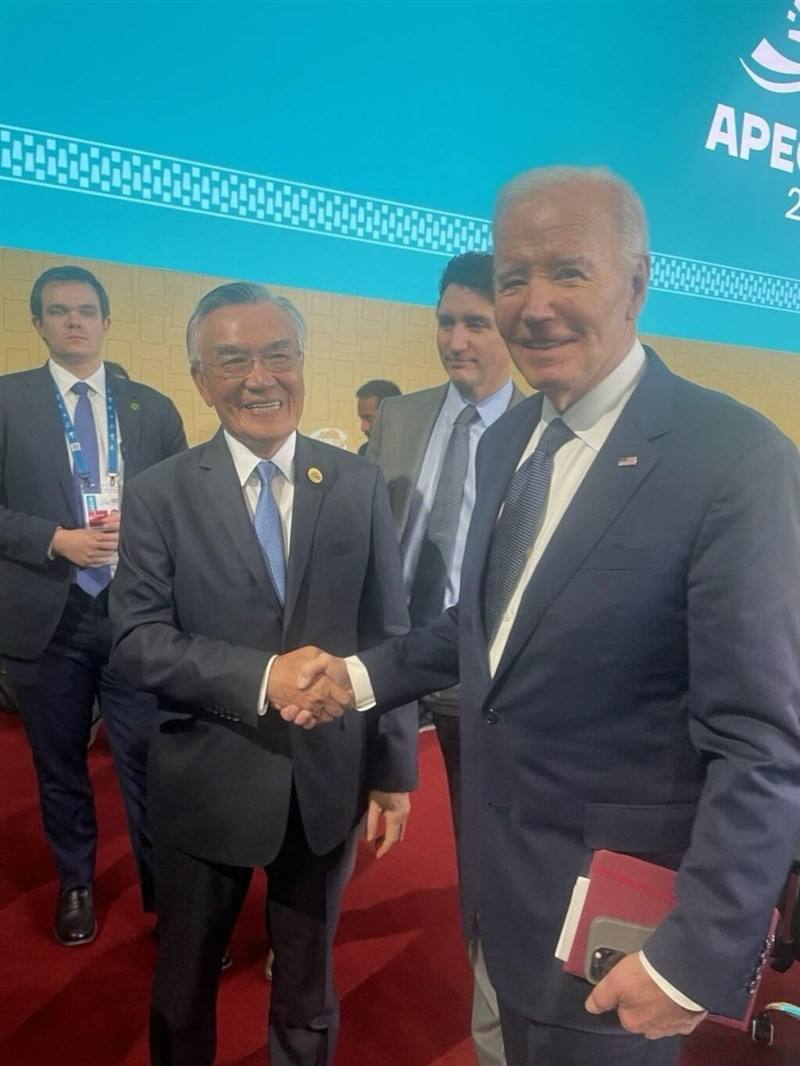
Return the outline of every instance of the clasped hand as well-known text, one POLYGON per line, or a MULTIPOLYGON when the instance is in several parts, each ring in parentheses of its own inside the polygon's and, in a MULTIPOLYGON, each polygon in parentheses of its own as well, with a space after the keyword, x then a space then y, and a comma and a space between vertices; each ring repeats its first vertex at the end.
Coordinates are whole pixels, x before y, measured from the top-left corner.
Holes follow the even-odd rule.
POLYGON ((268 699, 280 712, 284 719, 306 729, 310 729, 320 724, 332 721, 354 706, 354 699, 345 662, 312 646, 306 646, 278 656, 272 665, 267 688, 268 699))

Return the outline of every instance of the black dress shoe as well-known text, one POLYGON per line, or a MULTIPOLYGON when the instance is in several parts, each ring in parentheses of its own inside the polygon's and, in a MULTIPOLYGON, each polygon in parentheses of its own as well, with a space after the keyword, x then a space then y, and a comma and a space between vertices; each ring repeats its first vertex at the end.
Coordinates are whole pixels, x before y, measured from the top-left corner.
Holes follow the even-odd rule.
POLYGON ((55 937, 63 946, 76 946, 91 943, 97 934, 97 925, 93 908, 92 889, 79 887, 61 891, 55 919, 55 937))

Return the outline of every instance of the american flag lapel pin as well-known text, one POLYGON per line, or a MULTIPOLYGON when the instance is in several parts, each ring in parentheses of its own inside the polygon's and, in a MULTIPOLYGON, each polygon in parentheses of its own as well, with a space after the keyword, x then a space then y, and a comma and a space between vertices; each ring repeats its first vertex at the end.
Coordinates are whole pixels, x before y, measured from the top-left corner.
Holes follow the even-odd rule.
POLYGON ((638 462, 638 457, 634 455, 630 456, 624 456, 619 458, 617 462, 617 467, 629 467, 636 466, 638 462))

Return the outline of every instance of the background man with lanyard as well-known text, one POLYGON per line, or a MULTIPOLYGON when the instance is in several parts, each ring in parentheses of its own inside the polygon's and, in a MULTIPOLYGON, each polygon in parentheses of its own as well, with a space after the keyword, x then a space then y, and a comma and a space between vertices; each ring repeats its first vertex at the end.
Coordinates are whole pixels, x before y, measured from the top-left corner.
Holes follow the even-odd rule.
POLYGON ((105 373, 100 350, 110 324, 108 296, 99 281, 83 268, 68 266, 49 269, 35 282, 31 295, 32 322, 51 354, 46 366, 0 377, 0 646, 14 700, 20 709, 33 752, 45 833, 55 858, 60 885, 54 932, 58 942, 71 947, 93 941, 97 929, 92 894, 98 827, 86 755, 94 699, 100 703, 122 791, 145 910, 153 910, 151 847, 146 821, 144 779, 154 700, 125 686, 108 667, 107 591, 116 557, 122 480, 187 447, 180 418, 170 400, 146 386, 105 373))

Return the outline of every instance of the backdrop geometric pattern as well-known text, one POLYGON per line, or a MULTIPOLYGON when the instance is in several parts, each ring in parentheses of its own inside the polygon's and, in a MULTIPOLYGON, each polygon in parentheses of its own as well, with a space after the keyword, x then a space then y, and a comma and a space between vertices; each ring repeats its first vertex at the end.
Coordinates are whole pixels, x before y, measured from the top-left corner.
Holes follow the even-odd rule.
MULTIPOLYGON (((45 132, 0 124, 0 180, 36 185, 257 224, 449 257, 467 250, 488 251, 491 247, 491 224, 489 220, 311 185, 306 183, 45 132)), ((769 310, 800 313, 800 279, 653 252, 653 289, 674 294, 733 302, 769 310)))

